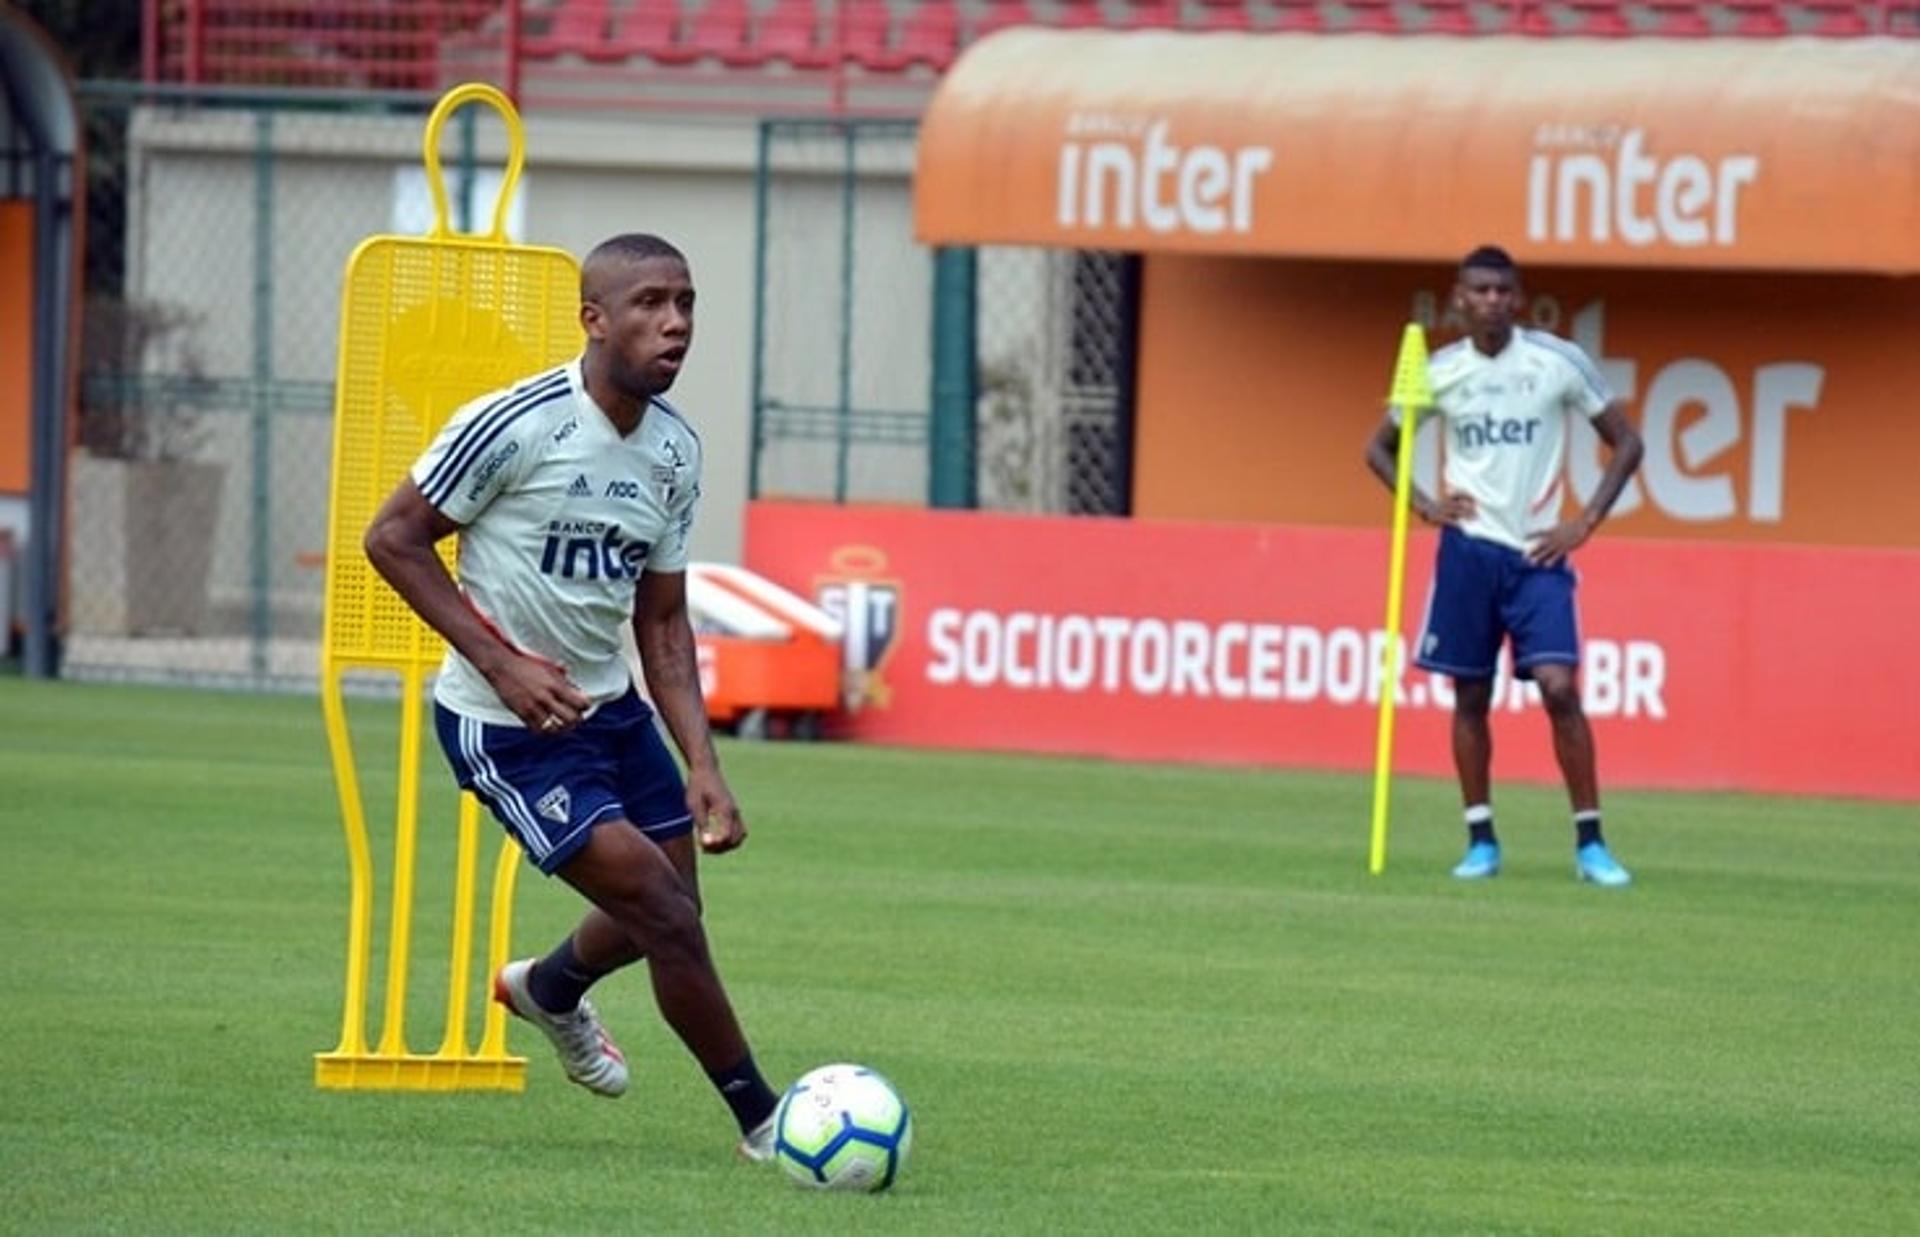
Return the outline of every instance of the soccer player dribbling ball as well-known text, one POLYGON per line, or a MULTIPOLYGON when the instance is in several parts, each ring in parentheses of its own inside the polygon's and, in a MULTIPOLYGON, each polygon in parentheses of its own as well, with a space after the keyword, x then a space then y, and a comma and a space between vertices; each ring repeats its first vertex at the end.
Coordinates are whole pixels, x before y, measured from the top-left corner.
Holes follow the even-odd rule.
POLYGON ((485 803, 543 874, 560 876, 592 905, 572 934, 545 957, 509 962, 495 978, 495 998, 550 1037, 570 1078, 598 1095, 617 1097, 628 1087, 628 1066, 584 994, 603 976, 645 958, 659 1011, 706 1071, 740 1127, 742 1155, 769 1160, 775 1096, 756 1066, 710 955, 701 917, 695 847, 719 854, 742 845, 748 830, 719 767, 702 702, 686 599, 688 539, 700 488, 701 446, 689 423, 661 398, 677 377, 691 343, 695 294, 685 256, 658 236, 625 233, 596 246, 582 266, 580 320, 587 338, 583 355, 460 408, 377 513, 364 539, 372 565, 450 645, 434 690, 437 733, 458 783, 485 803), (685 783, 634 687, 620 638, 631 621, 649 695, 687 763, 685 783), (434 552, 436 542, 460 532, 457 585, 434 552))
MULTIPOLYGON (((1470 333, 1432 355, 1428 374, 1446 442, 1443 491, 1437 498, 1415 490, 1412 511, 1441 530, 1427 619, 1417 641, 1416 665, 1451 677, 1456 695, 1451 739, 1469 837, 1466 853, 1452 874, 1464 880, 1497 876, 1501 862, 1490 792, 1492 682, 1501 644, 1511 639, 1514 674, 1535 682, 1550 720, 1555 753, 1570 797, 1575 831, 1575 868, 1578 878, 1605 887, 1626 887, 1631 875, 1612 856, 1602 835, 1594 743, 1577 684, 1580 655, 1571 554, 1589 539, 1612 507, 1643 456, 1642 440, 1592 361, 1575 345, 1554 335, 1514 325, 1523 297, 1517 267, 1504 250, 1485 245, 1464 257, 1451 296, 1470 333), (1571 415, 1586 416, 1611 454, 1594 496, 1577 514, 1562 520, 1562 469, 1571 415)), ((1392 490, 1395 485, 1401 411, 1394 407, 1367 445, 1367 465, 1392 490)))

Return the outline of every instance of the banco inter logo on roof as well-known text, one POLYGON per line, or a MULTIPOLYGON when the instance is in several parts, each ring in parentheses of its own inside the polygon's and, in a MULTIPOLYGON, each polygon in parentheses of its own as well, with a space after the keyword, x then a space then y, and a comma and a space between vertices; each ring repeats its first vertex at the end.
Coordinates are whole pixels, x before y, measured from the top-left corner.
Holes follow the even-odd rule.
POLYGON ((1693 153, 1655 151, 1644 129, 1609 125, 1542 124, 1536 130, 1527 183, 1527 237, 1535 243, 1610 243, 1616 239, 1630 246, 1731 247, 1738 242, 1742 193, 1758 180, 1762 169, 1757 156, 1739 153, 1713 157, 1693 153))
POLYGON ((1162 234, 1186 232, 1199 234, 1246 233, 1254 229, 1260 178, 1273 167, 1273 151, 1267 146, 1222 147, 1200 143, 1180 145, 1168 119, 1093 112, 1073 114, 1068 118, 1057 161, 1057 219, 1061 228, 1139 230, 1162 234))

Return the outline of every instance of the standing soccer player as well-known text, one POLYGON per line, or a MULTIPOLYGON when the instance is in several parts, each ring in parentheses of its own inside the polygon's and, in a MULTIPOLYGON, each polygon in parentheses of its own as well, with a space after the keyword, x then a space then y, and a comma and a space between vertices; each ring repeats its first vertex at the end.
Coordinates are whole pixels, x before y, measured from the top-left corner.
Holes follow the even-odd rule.
POLYGON ((707 852, 728 852, 746 840, 747 826, 718 766, 700 691, 685 585, 689 533, 700 488, 701 442, 681 415, 660 398, 676 379, 691 342, 695 294, 684 255, 658 236, 627 233, 594 248, 582 268, 580 320, 588 337, 582 357, 459 409, 380 510, 364 538, 370 562, 450 645, 435 688, 436 730, 458 783, 483 801, 545 875, 557 874, 592 904, 575 931, 544 958, 509 962, 495 979, 495 999, 547 1033, 572 1080, 601 1096, 618 1097, 628 1086, 628 1066, 584 995, 593 982, 645 957, 658 1009, 706 1071, 742 1130, 741 1154, 769 1159, 775 1095, 758 1070, 712 961, 701 921, 694 840, 707 852), (632 680, 622 649, 621 625, 632 622, 648 691, 688 765, 685 784, 632 680), (434 552, 437 541, 459 531, 458 585, 434 552))
MULTIPOLYGON (((1465 807, 1469 847, 1452 874, 1464 880, 1493 877, 1501 866, 1490 795, 1492 681, 1501 644, 1511 638, 1514 674, 1536 684, 1551 722, 1555 753, 1571 799, 1578 879, 1609 887, 1628 886, 1631 876, 1610 854, 1602 836, 1594 741, 1581 702, 1578 678, 1580 655, 1570 554, 1590 538, 1641 461, 1643 443, 1591 360, 1575 345, 1550 334, 1513 325, 1522 297, 1517 268, 1504 250, 1487 245, 1468 254, 1459 267, 1452 300, 1469 324, 1469 335, 1433 354, 1428 372, 1445 435, 1444 493, 1436 499, 1416 490, 1410 504, 1423 521, 1442 526, 1428 614, 1417 648, 1416 664, 1451 677, 1456 693, 1451 740, 1465 807), (1586 416, 1612 453, 1599 487, 1583 511, 1562 521, 1562 469, 1570 414, 1586 416)), ((1395 486, 1400 413, 1395 407, 1368 444, 1367 464, 1391 491, 1395 486)))

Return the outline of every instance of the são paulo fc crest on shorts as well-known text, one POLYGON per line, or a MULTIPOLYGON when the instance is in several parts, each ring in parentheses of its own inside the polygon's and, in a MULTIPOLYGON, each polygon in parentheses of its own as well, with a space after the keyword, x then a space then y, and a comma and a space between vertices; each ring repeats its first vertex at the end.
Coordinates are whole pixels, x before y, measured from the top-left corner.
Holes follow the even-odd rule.
POLYGON ((560 824, 566 824, 570 817, 570 794, 564 786, 557 786, 541 797, 535 804, 535 809, 541 816, 560 824))
POLYGON ((903 598, 900 582, 880 576, 886 566, 886 553, 873 546, 843 546, 830 556, 831 573, 817 578, 815 590, 819 605, 843 624, 842 694, 845 707, 852 712, 867 704, 885 709, 890 701, 890 689, 882 674, 899 630, 903 598))

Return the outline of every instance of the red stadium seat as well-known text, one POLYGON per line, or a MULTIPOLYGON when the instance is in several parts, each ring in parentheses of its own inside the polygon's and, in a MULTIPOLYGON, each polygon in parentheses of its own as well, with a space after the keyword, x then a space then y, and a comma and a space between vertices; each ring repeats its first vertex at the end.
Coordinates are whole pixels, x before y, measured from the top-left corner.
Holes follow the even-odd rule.
POLYGON ((774 6, 763 15, 755 28, 752 45, 765 59, 779 59, 798 68, 822 68, 832 64, 834 57, 833 50, 820 40, 818 15, 813 0, 776 0, 774 6))
POLYGON ((1419 0, 1419 6, 1425 15, 1419 32, 1435 34, 1473 34, 1479 31, 1470 0, 1419 0))
POLYGON ((733 66, 744 67, 761 63, 766 57, 748 44, 749 11, 745 0, 706 0, 704 7, 689 20, 681 58, 688 60, 711 57, 733 66))
POLYGON ((907 19, 901 29, 898 52, 905 63, 926 65, 936 70, 943 70, 951 64, 957 53, 960 28, 960 14, 953 0, 921 0, 920 4, 907 19))
POLYGON ((840 56, 873 70, 893 71, 904 67, 907 61, 889 45, 894 22, 887 0, 841 0, 831 19, 832 42, 838 46, 840 56))
POLYGON ((589 56, 605 45, 610 10, 608 0, 559 0, 548 10, 528 10, 526 17, 533 20, 545 19, 541 33, 523 35, 520 41, 521 53, 531 59, 549 59, 567 55, 589 56))
MULTIPOLYGON (((1634 32, 1627 14, 1627 7, 1619 0, 1568 0, 1568 6, 1578 17, 1570 33, 1581 36, 1607 38, 1628 36, 1634 32)), ((1761 0, 1761 2, 1771 4, 1774 0, 1761 0)))
POLYGON ((1033 12, 1033 4, 1027 0, 988 0, 980 14, 973 21, 973 38, 983 38, 1012 25, 1041 25, 1041 14, 1033 12))
POLYGON ((1711 25, 1704 11, 1704 0, 1645 0, 1646 7, 1657 16, 1652 34, 1668 37, 1704 37, 1713 34, 1711 25))
POLYGON ((1750 37, 1777 37, 1790 33, 1791 29, 1780 4, 1773 0, 1722 0, 1726 7, 1734 16, 1731 34, 1750 37))
POLYGON ((677 47, 680 12, 678 0, 627 0, 626 6, 614 11, 611 37, 586 54, 590 60, 619 63, 637 57, 659 60, 669 58, 677 47))
POLYGON ((1126 0, 1119 26, 1124 29, 1171 29, 1181 26, 1180 0, 1126 0))
POLYGON ((1246 30, 1257 28, 1253 13, 1247 0, 1200 0, 1201 10, 1196 28, 1207 30, 1246 30))
POLYGON ((1800 6, 1815 16, 1815 20, 1806 33, 1826 37, 1856 37, 1872 33, 1884 24, 1877 20, 1881 15, 1871 2, 1859 3, 1854 0, 1800 0, 1800 6))
POLYGON ((1069 29, 1100 28, 1106 26, 1107 22, 1098 0, 1054 0, 1055 15, 1049 25, 1069 29))
POLYGON ((1550 36, 1558 33, 1558 25, 1545 0, 1509 0, 1503 6, 1507 13, 1507 23, 1502 32, 1536 36, 1550 36))
POLYGON ((1395 0, 1343 0, 1343 6, 1346 11, 1342 29, 1349 32, 1366 33, 1400 33, 1401 27, 1395 9, 1395 0))
POLYGON ((1539 11, 1543 8, 1544 0, 1497 0, 1496 9, 1501 16, 1486 32, 1504 34, 1516 34, 1526 32, 1538 33, 1543 26, 1550 29, 1551 21, 1543 22, 1539 11))
POLYGON ((970 36, 976 40, 1008 26, 1039 24, 1039 20, 1028 0, 986 0, 984 11, 974 22, 970 36))
POLYGON ((1274 0, 1275 20, 1274 29, 1283 32, 1320 32, 1326 28, 1317 0, 1274 0))

